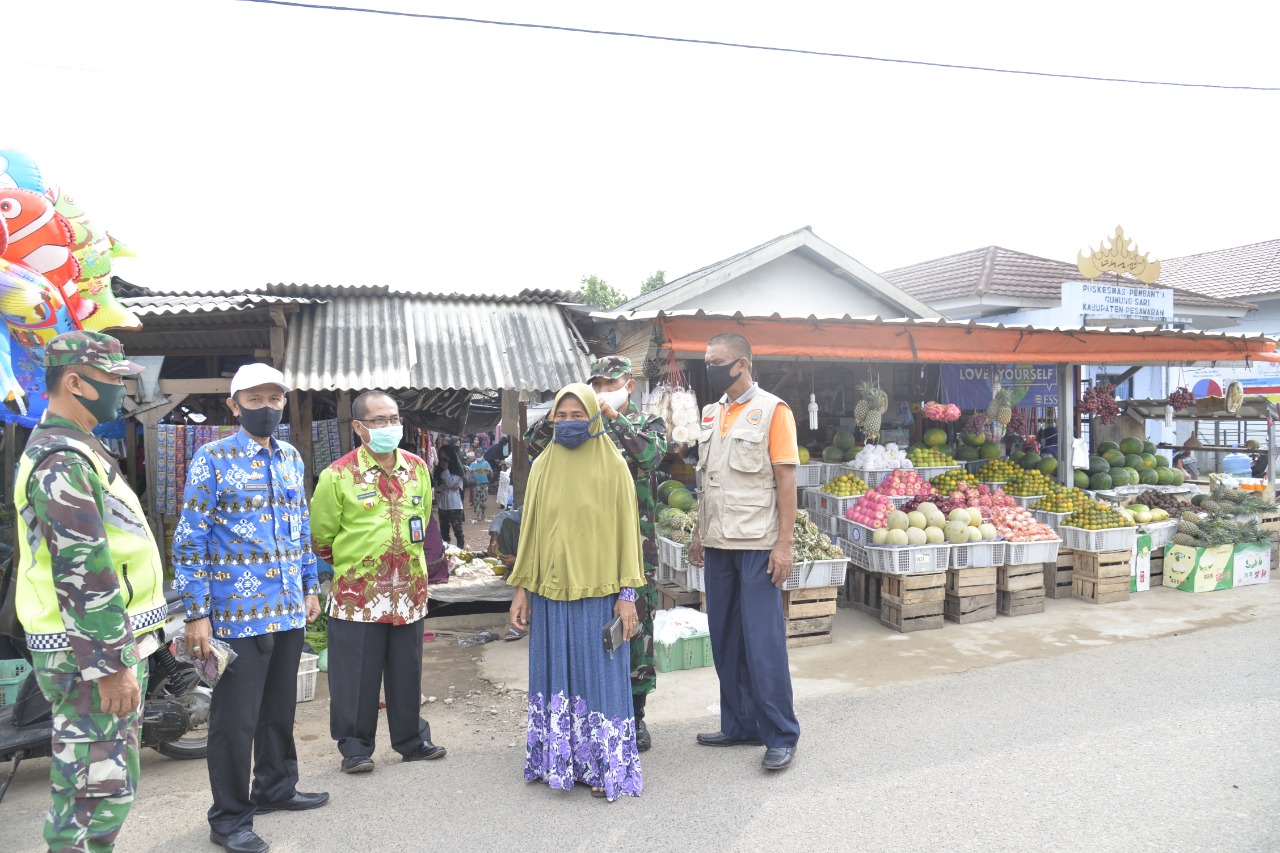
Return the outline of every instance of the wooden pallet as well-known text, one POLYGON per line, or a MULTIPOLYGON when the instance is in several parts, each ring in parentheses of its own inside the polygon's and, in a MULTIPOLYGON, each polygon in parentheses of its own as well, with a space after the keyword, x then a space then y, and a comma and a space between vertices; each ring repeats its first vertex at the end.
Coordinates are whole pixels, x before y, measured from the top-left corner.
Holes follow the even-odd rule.
POLYGON ((970 596, 955 596, 948 594, 944 601, 944 619, 959 624, 966 624, 994 619, 997 614, 997 592, 970 596))
POLYGON ((1127 587, 1131 572, 1132 552, 1125 551, 1092 552, 1076 551, 1076 563, 1074 569, 1074 577, 1098 581, 1123 578, 1127 587))
MULTIPOLYGON (((997 613, 1002 616, 1012 617, 1040 613, 1044 611, 1045 591, 1042 587, 1037 589, 1027 589, 997 592, 997 613)), ((1039 577, 1044 580, 1041 573, 1039 577)))
POLYGON ((701 604, 702 594, 697 591, 689 590, 670 581, 657 581, 656 585, 659 597, 659 605, 661 609, 670 609, 677 606, 699 608, 701 604))
MULTIPOLYGON (((787 647, 791 648, 830 643, 832 641, 831 630, 834 616, 823 616, 813 618, 791 619, 787 621, 787 647)), ((830 600, 834 606, 834 597, 830 600)))
POLYGON ((1043 566, 1042 562, 1029 564, 1013 565, 998 567, 997 574, 997 592, 1017 592, 1027 590, 1038 591, 1043 598, 1043 591, 1045 587, 1043 566))
POLYGON ((901 633, 906 633, 922 630, 935 629, 943 627, 944 598, 940 598, 936 600, 913 603, 905 603, 893 596, 882 594, 881 623, 901 633))
POLYGON ((1078 576, 1073 579, 1073 596, 1091 603, 1104 604, 1130 600, 1130 588, 1129 575, 1122 578, 1116 578, 1098 579, 1078 576))
POLYGON ((870 615, 879 617, 881 608, 881 593, 882 589, 881 574, 862 568, 850 565, 847 572, 846 585, 849 589, 850 603, 853 608, 870 615))
POLYGON ((782 596, 784 615, 788 620, 810 618, 835 615, 836 609, 837 586, 783 591, 782 596))
POLYGON ((1162 584, 1164 563, 1163 550, 1158 553, 1152 555, 1150 565, 1150 584, 1153 589, 1162 584))
POLYGON ((882 574, 882 606, 885 599, 892 598, 902 605, 911 605, 919 603, 934 602, 941 603, 945 597, 946 571, 913 574, 882 574))
POLYGON ((946 592, 947 596, 966 597, 987 595, 996 593, 997 567, 978 568, 948 569, 946 573, 946 592))

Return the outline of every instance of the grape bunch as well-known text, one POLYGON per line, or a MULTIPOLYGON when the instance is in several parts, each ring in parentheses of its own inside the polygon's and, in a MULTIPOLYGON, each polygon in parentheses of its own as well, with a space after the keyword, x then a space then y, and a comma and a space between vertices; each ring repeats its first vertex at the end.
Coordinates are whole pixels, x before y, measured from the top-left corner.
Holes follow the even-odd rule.
POLYGON ((1082 413, 1097 417, 1102 424, 1114 424, 1118 418, 1119 408, 1115 399, 1115 386, 1109 383, 1101 383, 1087 389, 1081 398, 1080 409, 1082 413))
POLYGON ((1023 410, 1014 408, 1007 427, 1009 433, 1020 436, 1029 434, 1028 424, 1026 416, 1023 410))
POLYGON ((1195 405, 1195 398, 1193 393, 1183 386, 1170 393, 1168 401, 1174 411, 1180 411, 1195 405))

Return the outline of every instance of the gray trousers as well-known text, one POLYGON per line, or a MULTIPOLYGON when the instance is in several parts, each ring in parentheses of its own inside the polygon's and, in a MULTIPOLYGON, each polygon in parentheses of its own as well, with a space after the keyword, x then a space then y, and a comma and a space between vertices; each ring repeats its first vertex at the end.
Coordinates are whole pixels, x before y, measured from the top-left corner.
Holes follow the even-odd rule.
POLYGON ((403 755, 413 752, 424 742, 430 742, 430 727, 419 715, 421 684, 424 619, 404 625, 358 622, 329 617, 328 672, 330 695, 330 730, 343 758, 371 756, 374 752, 379 710, 379 687, 385 693, 387 720, 392 747, 403 755))

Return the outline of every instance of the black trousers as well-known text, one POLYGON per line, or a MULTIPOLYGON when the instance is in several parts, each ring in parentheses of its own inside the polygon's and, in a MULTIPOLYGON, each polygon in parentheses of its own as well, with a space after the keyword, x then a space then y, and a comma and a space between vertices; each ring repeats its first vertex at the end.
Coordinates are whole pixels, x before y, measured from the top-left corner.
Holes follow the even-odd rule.
POLYGON ((254 637, 225 640, 238 655, 219 681, 211 699, 207 764, 214 802, 207 815, 211 828, 223 837, 252 826, 256 804, 288 801, 296 792, 298 768, 293 731, 296 707, 297 675, 305 632, 301 628, 254 637))
POLYGON ((330 695, 330 734, 337 742, 342 757, 371 756, 374 750, 379 710, 379 687, 385 691, 387 720, 392 747, 403 755, 413 752, 425 741, 430 742, 430 727, 419 715, 421 684, 424 619, 403 625, 357 622, 330 617, 329 621, 328 672, 330 695))
POLYGON ((464 509, 451 510, 439 509, 441 535, 444 542, 448 542, 450 529, 452 529, 458 547, 465 550, 464 531, 464 509))

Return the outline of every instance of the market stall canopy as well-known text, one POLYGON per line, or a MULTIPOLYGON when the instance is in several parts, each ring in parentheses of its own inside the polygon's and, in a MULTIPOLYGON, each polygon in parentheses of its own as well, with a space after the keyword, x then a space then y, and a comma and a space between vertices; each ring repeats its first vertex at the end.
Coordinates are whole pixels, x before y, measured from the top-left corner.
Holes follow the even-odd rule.
MULTIPOLYGON (((1195 405, 1173 413, 1174 419, 1195 421, 1204 420, 1253 420, 1264 421, 1269 418, 1280 419, 1280 406, 1264 397, 1246 395, 1238 412, 1229 413, 1225 409, 1213 412, 1198 411, 1195 405)), ((1142 419, 1159 420, 1165 417, 1167 400, 1148 400, 1123 400, 1121 404, 1126 413, 1142 419)))
POLYGON ((1263 336, 1147 329, 1074 328, 1019 326, 986 323, 842 316, 790 318, 774 315, 766 317, 689 312, 592 313, 593 320, 635 320, 647 317, 658 325, 667 346, 681 356, 699 356, 705 352, 706 342, 717 333, 735 332, 747 338, 756 356, 830 360, 891 361, 939 363, 959 362, 1153 365, 1162 364, 1280 362, 1275 339, 1263 336))
POLYGON ((587 375, 588 351, 561 306, 572 294, 528 289, 515 296, 405 293, 385 287, 290 285, 268 285, 266 292, 275 295, 302 296, 320 299, 289 318, 284 371, 286 381, 299 390, 348 390, 388 388, 554 391, 587 375))

